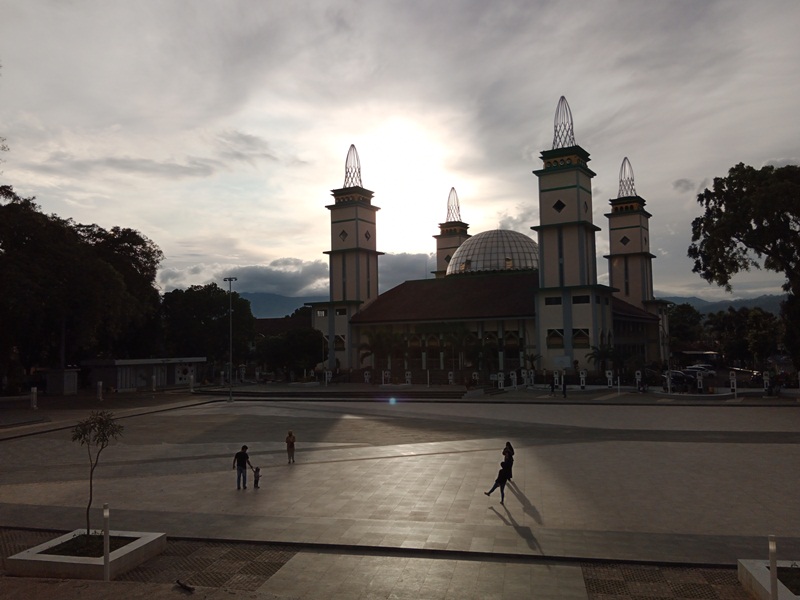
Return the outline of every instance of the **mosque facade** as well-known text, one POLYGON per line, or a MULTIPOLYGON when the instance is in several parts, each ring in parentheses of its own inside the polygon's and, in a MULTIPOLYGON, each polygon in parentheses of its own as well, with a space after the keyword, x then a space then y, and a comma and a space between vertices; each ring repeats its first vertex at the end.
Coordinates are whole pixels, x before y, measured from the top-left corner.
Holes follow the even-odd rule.
POLYGON ((631 165, 626 157, 621 164, 619 197, 609 200, 608 225, 610 251, 608 255, 609 285, 598 284, 595 235, 601 229, 593 223, 592 177, 589 153, 575 142, 571 110, 562 96, 556 109, 553 148, 541 152, 541 168, 532 172, 538 179, 539 224, 531 226, 538 241, 516 231, 494 230, 471 235, 461 218, 457 192, 452 188, 447 203, 447 217, 437 233, 435 278, 407 281, 379 295, 379 252, 377 248, 377 206, 372 204, 373 192, 362 186, 360 162, 354 145, 347 152, 344 187, 332 191, 333 203, 327 206, 330 214, 330 301, 312 304, 312 325, 324 334, 328 347, 327 368, 332 371, 364 371, 363 378, 421 383, 485 383, 491 379, 510 382, 532 372, 560 372, 567 376, 603 369, 639 369, 663 364, 668 358, 666 303, 654 298, 649 228, 650 215, 645 209, 645 200, 636 194, 631 165))

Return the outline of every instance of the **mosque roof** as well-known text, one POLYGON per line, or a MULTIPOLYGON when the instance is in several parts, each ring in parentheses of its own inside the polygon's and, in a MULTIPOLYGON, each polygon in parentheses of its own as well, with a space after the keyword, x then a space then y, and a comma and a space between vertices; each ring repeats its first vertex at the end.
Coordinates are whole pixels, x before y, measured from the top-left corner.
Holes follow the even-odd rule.
POLYGON ((448 265, 446 276, 487 271, 530 270, 539 268, 539 255, 537 243, 527 235, 515 231, 498 229, 479 233, 464 241, 454 253, 448 265))
POLYGON ((355 324, 367 324, 417 322, 433 322, 478 319, 532 318, 535 312, 535 296, 538 289, 538 272, 528 270, 465 274, 457 277, 407 281, 384 293, 352 318, 351 322, 355 324))

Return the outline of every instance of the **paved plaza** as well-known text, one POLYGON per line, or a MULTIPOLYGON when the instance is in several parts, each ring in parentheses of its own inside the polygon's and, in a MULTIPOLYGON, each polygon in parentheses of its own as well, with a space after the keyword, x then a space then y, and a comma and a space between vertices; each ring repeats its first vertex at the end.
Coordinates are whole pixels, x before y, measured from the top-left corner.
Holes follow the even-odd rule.
MULTIPOLYGON (((122 418, 124 437, 104 451, 95 481, 95 524, 100 525, 99 506, 110 503, 113 529, 167 532, 174 555, 193 558, 206 571, 252 573, 240 597, 265 598, 602 598, 654 595, 652 586, 660 582, 672 590, 703 585, 734 594, 730 573, 738 558, 766 558, 767 534, 778 536, 780 559, 800 558, 800 524, 796 508, 800 490, 800 405, 795 399, 674 402, 662 396, 595 391, 565 400, 529 390, 457 401, 396 401, 238 399, 170 394, 126 398, 121 394, 101 404, 92 399, 45 401, 37 413, 21 408, 0 410, 0 522, 7 540, 16 535, 50 535, 40 530, 73 530, 82 525, 88 490, 86 449, 70 441, 69 428, 90 409, 109 408, 122 418), (261 466, 261 489, 237 490, 231 457, 245 443, 254 466, 261 466), (516 449, 513 477, 502 505, 498 491, 487 498, 508 440, 516 449), (290 428, 297 437, 296 464, 287 464, 284 437, 290 428), (637 575, 624 576, 626 565, 637 565, 637 575)), ((110 585, 124 586, 126 597, 175 597, 174 570, 164 569, 164 582, 134 574, 110 585)), ((31 598, 34 583, 3 577, 0 582, 9 597, 31 598)), ((232 597, 229 592, 197 582, 199 597, 232 597)), ((82 598, 99 585, 83 583, 82 598)))

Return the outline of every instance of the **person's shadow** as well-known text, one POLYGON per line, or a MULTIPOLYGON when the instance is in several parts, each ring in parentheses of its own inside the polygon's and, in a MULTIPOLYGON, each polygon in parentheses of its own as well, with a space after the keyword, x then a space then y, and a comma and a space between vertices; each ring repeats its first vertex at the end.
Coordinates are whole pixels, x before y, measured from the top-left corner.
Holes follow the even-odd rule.
POLYGON ((543 525, 543 520, 538 510, 528 499, 513 482, 508 482, 507 489, 509 491, 515 496, 522 506, 525 513, 531 516, 538 525, 543 525))
POLYGON ((538 554, 542 554, 543 552, 540 544, 539 544, 530 527, 523 526, 519 525, 507 507, 503 503, 503 507, 505 511, 505 516, 498 511, 494 506, 490 507, 503 522, 505 524, 514 528, 520 537, 525 540, 531 550, 538 554))

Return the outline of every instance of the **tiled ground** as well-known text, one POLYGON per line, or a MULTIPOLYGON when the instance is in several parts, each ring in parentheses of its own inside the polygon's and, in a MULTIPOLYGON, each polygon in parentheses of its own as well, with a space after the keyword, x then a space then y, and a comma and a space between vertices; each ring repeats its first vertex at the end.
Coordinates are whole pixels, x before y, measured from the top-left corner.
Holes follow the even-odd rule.
MULTIPOLYGON (((223 588, 232 593, 271 589, 266 583, 299 553, 307 564, 298 570, 307 572, 320 562, 314 549, 275 544, 233 543, 180 540, 168 540, 166 552, 119 577, 117 581, 168 584, 179 581, 200 588, 223 588)), ((573 567, 580 567, 588 600, 641 599, 708 600, 751 600, 738 581, 735 568, 708 568, 653 566, 619 563, 584 563, 573 567)), ((339 581, 328 572, 323 575, 331 580, 331 593, 356 598, 377 586, 378 574, 388 597, 398 597, 401 590, 413 585, 417 599, 434 593, 437 585, 452 591, 464 586, 464 597, 480 597, 481 586, 490 586, 493 578, 492 567, 485 569, 482 563, 448 559, 377 556, 373 556, 344 555, 328 567, 342 575, 339 581), (352 572, 358 572, 362 578, 352 578, 352 572)), ((0 532, 0 544, 4 558, 52 538, 53 532, 2 528, 0 532)), ((551 594, 544 588, 548 586, 536 570, 549 571, 552 567, 529 562, 495 563, 493 569, 529 569, 530 588, 541 591, 540 596, 568 597, 564 590, 557 589, 551 594)), ((291 597, 302 597, 303 579, 287 572, 287 577, 274 585, 291 597)))

